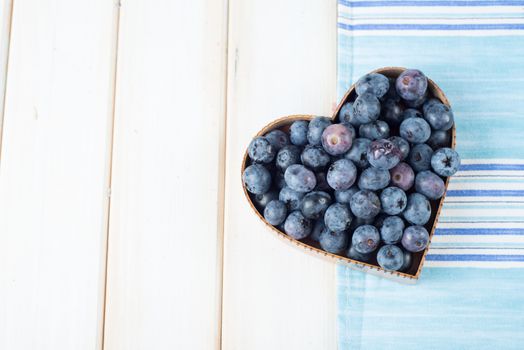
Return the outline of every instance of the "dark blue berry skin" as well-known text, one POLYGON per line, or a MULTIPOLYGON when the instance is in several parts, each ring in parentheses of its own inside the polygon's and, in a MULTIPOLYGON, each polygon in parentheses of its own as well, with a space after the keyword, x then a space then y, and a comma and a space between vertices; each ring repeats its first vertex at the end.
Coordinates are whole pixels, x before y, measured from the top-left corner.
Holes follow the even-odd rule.
POLYGON ((349 188, 350 189, 335 191, 334 193, 335 199, 338 203, 349 204, 351 198, 355 193, 359 191, 359 189, 357 186, 353 186, 349 188))
POLYGON ((434 152, 431 158, 431 166, 436 174, 447 177, 454 175, 458 170, 461 162, 460 157, 457 152, 450 148, 441 148, 434 152))
POLYGON ((284 173, 280 171, 276 171, 274 174, 273 181, 274 186, 278 189, 281 189, 285 187, 286 185, 284 177, 284 173))
POLYGON ((325 128, 331 125, 331 120, 326 117, 322 117, 318 116, 320 117, 316 117, 310 121, 308 128, 307 138, 310 145, 320 145, 321 143, 322 134, 325 128))
POLYGON ((422 226, 408 226, 404 231, 401 242, 403 247, 410 252, 419 252, 425 249, 429 243, 429 235, 426 229, 422 226))
POLYGON ((353 139, 355 138, 355 132, 353 127, 349 124, 333 124, 325 128, 322 134, 322 146, 327 153, 334 156, 337 156, 345 153, 351 148, 353 139))
POLYGON ((428 140, 431 135, 431 128, 429 124, 425 120, 421 118, 408 118, 403 121, 400 126, 399 132, 401 137, 410 142, 418 144, 423 143, 428 140))
POLYGON ((377 262, 383 269, 393 271, 397 271, 401 269, 404 263, 404 255, 402 249, 394 245, 385 245, 380 248, 377 254, 377 262))
POLYGON ((259 136, 253 139, 248 147, 248 154, 250 158, 253 162, 262 163, 270 163, 274 158, 276 154, 276 150, 275 149, 268 140, 264 137, 259 136))
POLYGON ((360 125, 361 124, 357 119, 353 111, 353 103, 351 102, 346 102, 341 108, 338 115, 339 120, 341 123, 350 124, 356 126, 360 125))
POLYGON ((322 249, 330 253, 337 254, 345 250, 348 244, 349 240, 348 234, 345 232, 332 232, 326 227, 322 232, 320 236, 319 242, 322 249))
POLYGON ((357 217, 354 217, 351 224, 349 231, 350 232, 352 232, 357 228, 364 225, 370 225, 374 223, 375 219, 375 217, 370 218, 366 219, 361 218, 357 217))
POLYGON ((287 168, 284 174, 285 181, 287 185, 292 189, 299 192, 309 192, 315 188, 316 184, 316 177, 314 173, 303 165, 293 164, 287 168))
POLYGON ((292 211, 299 210, 301 206, 301 202, 305 194, 302 192, 298 192, 293 190, 289 187, 285 186, 287 187, 282 188, 282 189, 279 194, 279 200, 284 202, 287 206, 288 211, 292 211))
POLYGON ((426 94, 419 98, 415 100, 409 100, 404 101, 405 105, 410 108, 418 108, 420 107, 426 102, 427 98, 427 92, 426 94))
POLYGON ((278 130, 273 130, 266 134, 264 137, 268 140, 275 150, 277 152, 283 147, 290 144, 290 140, 289 139, 288 134, 281 130, 276 129, 278 130))
POLYGON ((307 136, 309 125, 309 121, 299 120, 294 122, 293 122, 290 127, 290 142, 295 145, 299 146, 303 146, 307 144, 308 140, 307 141, 307 136))
POLYGON ((384 219, 380 228, 380 235, 383 242, 387 244, 394 244, 400 242, 405 227, 404 222, 400 217, 396 216, 389 216, 384 219))
POLYGON ((243 175, 243 181, 246 188, 250 193, 257 194, 263 194, 267 192, 270 188, 271 184, 271 177, 270 173, 263 165, 259 164, 252 164, 245 169, 243 175))
POLYGON ((404 191, 408 191, 412 187, 414 183, 415 175, 413 169, 406 163, 402 162, 398 164, 394 168, 390 169, 391 184, 404 190, 404 191))
POLYGON ((291 165, 300 163, 301 159, 301 149, 294 145, 285 145, 278 151, 275 162, 277 167, 283 171, 284 171, 291 165))
POLYGON ((405 219, 412 224, 417 225, 422 225, 426 224, 429 220, 431 215, 431 207, 429 202, 427 198, 423 195, 419 193, 413 193, 408 196, 407 206, 403 213, 405 219))
POLYGON ((378 99, 373 95, 369 93, 364 93, 356 98, 355 102, 353 104, 353 110, 354 116, 359 123, 362 124, 369 123, 377 120, 380 114, 380 103, 378 99))
POLYGON ((429 145, 425 144, 417 144, 412 148, 408 157, 408 163, 416 173, 421 171, 428 170, 431 168, 431 162, 433 151, 429 145))
POLYGON ((376 250, 380 242, 380 236, 378 231, 375 226, 369 225, 364 225, 358 227, 353 233, 351 245, 356 249, 359 253, 366 254, 370 253, 376 250))
POLYGON ((409 142, 402 138, 398 136, 393 136, 388 139, 388 140, 395 144, 400 151, 401 153, 401 161, 407 158, 409 154, 410 150, 410 147, 409 142))
POLYGON ((302 239, 306 237, 311 233, 312 229, 312 224, 310 220, 304 217, 300 211, 292 211, 288 216, 285 221, 284 226, 284 232, 293 238, 298 240, 302 239))
POLYGON ((387 77, 381 74, 377 73, 369 73, 360 78, 356 83, 355 88, 357 95, 361 95, 365 93, 369 93, 374 95, 375 97, 380 98, 384 96, 388 92, 389 88, 389 81, 387 77))
POLYGON ((364 170, 359 178, 358 185, 361 190, 370 190, 374 191, 382 189, 389 185, 390 178, 390 174, 388 170, 376 168, 375 167, 371 167, 364 170))
POLYGON ((403 190, 397 187, 388 187, 383 190, 380 195, 381 203, 382 210, 387 214, 391 215, 395 215, 399 214, 406 208, 407 202, 407 196, 403 190))
POLYGON ((402 104, 396 100, 392 99, 388 99, 382 104, 381 109, 381 119, 385 121, 391 125, 398 125, 402 122, 403 108, 402 104))
POLYGON ((278 226, 285 221, 287 214, 287 208, 285 203, 279 200, 274 200, 269 202, 267 206, 265 207, 264 212, 264 217, 268 223, 274 226, 278 226))
POLYGON ((320 236, 322 232, 325 228, 325 224, 322 218, 321 219, 315 220, 315 223, 311 233, 310 236, 311 239, 318 242, 320 238, 320 236))
POLYGON ((396 88, 397 92, 402 99, 410 101, 414 101, 420 99, 426 94, 428 82, 426 77, 421 71, 414 69, 407 69, 399 75, 399 76, 396 80, 396 88))
POLYGON ((367 150, 372 140, 365 138, 356 138, 353 142, 351 149, 346 153, 344 157, 352 161, 357 167, 361 169, 366 168, 370 165, 367 159, 367 150))
POLYGON ((437 130, 438 131, 433 131, 430 137, 426 143, 434 150, 445 147, 449 147, 451 139, 449 131, 437 130))
POLYGON ((390 131, 389 125, 385 122, 381 120, 378 120, 373 122, 361 125, 359 129, 359 136, 364 138, 373 140, 384 139, 389 137, 390 131))
POLYGON ((353 214, 357 217, 363 219, 372 219, 380 212, 381 208, 380 199, 374 192, 366 190, 362 190, 352 195, 350 202, 350 207, 353 214))
POLYGON ((396 80, 397 79, 388 77, 389 84, 389 88, 385 95, 380 99, 383 101, 392 100, 396 102, 400 102, 402 100, 401 99, 396 90, 396 80))
POLYGON ((335 203, 329 206, 324 215, 324 222, 326 227, 330 230, 336 232, 346 231, 350 226, 352 220, 352 216, 349 207, 345 204, 335 203))
POLYGON ((317 219, 323 217, 325 212, 331 203, 332 202, 331 197, 328 193, 321 191, 314 191, 306 194, 302 200, 300 208, 301 208, 301 211, 306 218, 313 219, 317 219))
POLYGON ((339 159, 331 164, 328 170, 327 175, 327 181, 331 188, 335 190, 345 190, 350 188, 354 183, 356 179, 357 175, 357 169, 351 161, 347 159, 339 159))
POLYGON ((351 245, 347 251, 346 255, 347 255, 348 258, 359 261, 364 262, 370 262, 372 257, 372 254, 363 254, 359 252, 351 245))
POLYGON ((389 170, 395 166, 401 161, 402 153, 396 144, 386 139, 381 139, 372 142, 368 147, 367 156, 367 160, 372 166, 376 168, 389 170))
POLYGON ((424 195, 431 200, 435 200, 440 198, 444 195, 445 189, 445 184, 443 180, 437 175, 431 171, 422 171, 417 174, 415 180, 415 187, 416 191, 424 195))
POLYGON ((314 190, 321 191, 329 191, 332 189, 331 188, 327 182, 326 175, 326 173, 324 172, 319 172, 315 173, 317 184, 314 190))
POLYGON ((304 165, 312 169, 317 170, 322 169, 330 162, 331 158, 327 153, 321 146, 317 146, 307 145, 303 151, 301 155, 301 160, 304 165))
POLYGON ((402 266, 399 271, 406 271, 411 267, 412 261, 412 254, 409 252, 404 250, 403 252, 404 256, 404 262, 402 266))
POLYGON ((252 198, 253 203, 258 210, 261 211, 266 207, 268 203, 274 200, 278 200, 279 196, 278 192, 274 190, 270 190, 270 191, 260 194, 253 195, 252 198))
POLYGON ((403 121, 410 118, 423 118, 423 115, 419 110, 411 108, 409 108, 404 110, 401 116, 402 121, 403 121))
POLYGON ((441 101, 435 98, 430 98, 423 104, 422 109, 423 113, 425 114, 427 112, 428 108, 432 106, 433 104, 437 103, 441 103, 441 101))
POLYGON ((434 103, 425 108, 424 118, 430 125, 434 130, 449 130, 453 125, 454 121, 454 117, 451 108, 441 103, 434 103))

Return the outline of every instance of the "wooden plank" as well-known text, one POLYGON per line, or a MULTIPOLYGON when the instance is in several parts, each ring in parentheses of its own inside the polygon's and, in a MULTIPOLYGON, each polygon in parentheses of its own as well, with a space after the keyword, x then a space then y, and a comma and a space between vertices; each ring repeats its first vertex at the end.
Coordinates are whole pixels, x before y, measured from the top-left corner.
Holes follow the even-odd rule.
POLYGON ((80 1, 53 0, 47 1, 27 0, 15 2, 13 12, 0 174, 0 348, 13 350, 38 349, 100 349, 101 341, 105 249, 109 142, 111 130, 116 6, 110 1, 102 0, 80 1))
POLYGON ((220 175, 222 168, 225 107, 225 82, 227 14, 226 1, 197 0, 189 2, 181 0, 138 0, 121 2, 112 194, 110 216, 108 282, 106 314, 105 349, 213 349, 219 347, 220 286, 221 282, 221 250, 220 175))
POLYGON ((330 115, 336 96, 336 2, 319 0, 305 1, 254 0, 250 1, 231 0, 230 7, 227 138, 227 158, 225 225, 223 330, 223 349, 336 349, 336 319, 335 264, 314 257, 284 243, 266 228, 250 209, 242 192, 240 173, 242 155, 252 136, 264 126, 277 117, 292 114, 330 115))

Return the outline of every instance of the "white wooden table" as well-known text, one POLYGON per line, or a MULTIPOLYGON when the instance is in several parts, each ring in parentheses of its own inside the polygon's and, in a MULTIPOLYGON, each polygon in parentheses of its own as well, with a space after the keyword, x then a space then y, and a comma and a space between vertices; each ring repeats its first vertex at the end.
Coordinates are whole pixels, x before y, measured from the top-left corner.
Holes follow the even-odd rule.
POLYGON ((335 265, 287 246, 266 229, 246 205, 240 183, 240 158, 253 133, 277 116, 301 113, 329 115, 336 100, 336 2, 332 0, 0 0, 0 118, 2 122, 0 165, 0 350, 189 349, 336 349, 336 324, 335 265))

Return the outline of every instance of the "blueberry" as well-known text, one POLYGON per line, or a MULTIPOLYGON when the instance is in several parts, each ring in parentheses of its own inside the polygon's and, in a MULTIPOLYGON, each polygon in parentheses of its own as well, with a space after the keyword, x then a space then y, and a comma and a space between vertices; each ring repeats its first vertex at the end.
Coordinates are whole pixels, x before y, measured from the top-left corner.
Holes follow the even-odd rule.
POLYGON ((265 193, 270 189, 271 183, 271 177, 270 173, 263 165, 259 164, 252 164, 245 169, 243 175, 243 181, 245 186, 248 191, 254 194, 261 194, 265 193))
POLYGON ((311 233, 312 229, 312 224, 310 220, 304 217, 300 211, 292 211, 288 216, 285 221, 284 226, 284 232, 293 238, 298 240, 307 237, 311 233))
POLYGON ((386 94, 389 89, 389 81, 387 77, 381 74, 377 73, 369 73, 360 78, 356 83, 355 88, 357 95, 361 95, 365 93, 369 93, 372 94, 378 98, 380 98, 386 94))
POLYGON ((292 189, 299 192, 308 192, 314 189, 316 185, 316 178, 314 173, 303 165, 294 164, 289 166, 286 170, 284 174, 285 181, 287 185, 292 189))
POLYGON ((434 103, 425 108, 424 116, 425 120, 429 123, 434 130, 449 130, 453 125, 454 121, 454 117, 451 108, 441 103, 434 103))
POLYGON ((362 137, 373 140, 382 139, 389 137, 390 131, 389 125, 385 122, 381 120, 378 120, 373 122, 361 125, 359 129, 359 136, 362 137))
POLYGON ((350 188, 354 183, 356 179, 357 175, 357 170, 354 164, 350 160, 346 159, 339 159, 331 164, 328 170, 327 175, 327 181, 330 186, 335 190, 345 190, 350 188))
POLYGON ((286 185, 284 177, 284 173, 280 171, 276 171, 274 174, 273 181, 274 186, 278 189, 281 189, 285 187, 286 185))
POLYGON ((402 249, 394 245, 387 244, 380 248, 377 254, 377 262, 382 268, 386 270, 397 271, 401 269, 404 263, 404 255, 402 249))
POLYGON ((274 158, 276 153, 275 149, 268 140, 264 137, 259 136, 252 140, 248 148, 248 154, 253 162, 264 163, 270 163, 274 158))
POLYGON ((355 216, 352 221, 349 231, 352 232, 357 228, 364 225, 371 225, 375 221, 375 217, 367 218, 366 219, 357 217, 355 216))
POLYGON ((350 189, 335 191, 334 194, 335 198, 338 203, 342 203, 349 204, 351 198, 355 193, 359 191, 359 189, 357 186, 353 186, 349 188, 350 189))
POLYGON ((420 111, 416 109, 409 108, 404 110, 401 116, 401 120, 403 121, 410 118, 423 118, 423 114, 420 111))
POLYGON ((402 104, 397 101, 393 99, 388 99, 381 105, 381 119, 382 119, 391 125, 396 125, 400 124, 402 120, 403 110, 402 104))
POLYGON ((426 143, 434 150, 436 150, 443 147, 448 147, 450 144, 450 140, 451 140, 449 131, 437 130, 438 131, 433 131, 430 137, 426 143))
POLYGON ((409 252, 404 250, 403 252, 404 258, 404 262, 402 266, 399 271, 406 271, 411 267, 412 261, 412 254, 409 252))
POLYGON ((413 186, 415 177, 413 169, 406 163, 402 162, 390 170, 391 184, 404 190, 407 191, 413 186))
POLYGON ((444 194, 445 190, 445 184, 443 180, 437 175, 431 171, 422 171, 417 174, 415 180, 415 187, 416 191, 424 195, 429 199, 434 200, 441 198, 444 194))
POLYGON ((410 142, 418 144, 423 143, 428 140, 431 134, 431 129, 429 124, 425 120, 421 118, 416 118, 415 117, 406 119, 401 123, 399 132, 401 137, 410 142))
MULTIPOLYGON (((370 164, 374 167, 381 169, 389 170, 395 166, 401 161, 402 153, 396 144, 386 139, 382 139, 371 142, 368 148, 367 155, 367 159, 370 164)), ((388 175, 389 178, 389 172, 388 175)))
POLYGON ((403 234, 404 228, 405 227, 404 222, 400 217, 396 216, 389 216, 384 219, 382 224, 380 228, 380 233, 382 241, 387 244, 394 244, 400 242, 403 234))
POLYGON ((346 204, 335 203, 329 206, 324 215, 324 220, 326 227, 330 230, 335 232, 339 232, 344 231, 348 229, 350 225, 352 220, 352 216, 350 210, 346 204))
POLYGON ((353 142, 351 149, 346 153, 344 157, 352 161, 357 167, 362 169, 368 167, 369 163, 367 159, 367 150, 372 140, 365 138, 356 138, 353 142))
POLYGON ((276 129, 271 131, 264 136, 268 140, 275 150, 277 152, 283 147, 287 145, 289 145, 290 141, 287 133, 286 133, 281 130, 276 129))
POLYGON ((426 224, 429 220, 431 215, 431 208, 430 204, 428 200, 424 195, 417 193, 413 193, 408 196, 407 206, 403 213, 404 218, 409 222, 416 225, 422 225, 426 224))
POLYGON ((358 184, 359 188, 365 190, 370 190, 375 191, 386 187, 389 183, 390 179, 390 175, 388 170, 371 167, 364 170, 361 175, 358 184))
POLYGON ((389 84, 389 88, 385 95, 380 99, 383 101, 392 100, 396 102, 400 102, 401 99, 396 90, 395 83, 396 83, 396 79, 394 78, 388 77, 389 84))
POLYGON ((369 219, 373 218, 380 212, 381 208, 380 199, 374 192, 366 190, 361 190, 353 195, 350 200, 350 207, 352 212, 356 217, 364 219, 369 219))
POLYGON ((346 102, 341 108, 338 115, 338 118, 341 123, 345 123, 350 124, 357 126, 361 124, 356 118, 354 113, 353 110, 353 103, 351 102, 346 102))
POLYGON ((373 95, 369 93, 365 93, 357 97, 353 105, 353 110, 354 116, 359 123, 362 124, 369 123, 373 121, 377 120, 380 114, 380 103, 378 99, 373 95))
POLYGON ((408 226, 404 231, 401 242, 403 247, 410 252, 419 252, 425 249, 429 243, 429 235, 426 229, 422 226, 408 226))
POLYGON ((325 128, 331 125, 331 120, 326 117, 322 117, 318 116, 320 117, 316 117, 310 121, 308 128, 307 138, 310 145, 319 145, 321 142, 322 134, 325 128))
POLYGON ((383 190, 380 195, 381 203, 382 210, 387 214, 391 215, 395 215, 399 214, 406 208, 407 202, 407 197, 404 191, 397 187, 388 187, 383 190))
POLYGON ((329 191, 332 189, 331 188, 327 182, 326 173, 324 172, 316 172, 315 175, 316 176, 317 184, 314 190, 323 191, 329 191))
POLYGON ((436 151, 431 158, 431 166, 436 173, 442 176, 451 176, 455 174, 458 170, 460 166, 460 158, 457 152, 450 148, 441 148, 436 151))
POLYGON ((359 253, 366 254, 370 253, 377 249, 380 242, 380 236, 378 231, 375 226, 369 225, 364 225, 357 228, 354 232, 352 238, 352 245, 359 253))
POLYGON ((333 254, 337 254, 343 251, 347 247, 349 239, 347 232, 332 232, 326 227, 322 232, 320 236, 319 242, 322 249, 333 254))
POLYGON ((346 254, 348 258, 359 261, 364 262, 370 262, 372 255, 370 254, 364 254, 357 251, 354 246, 351 245, 346 254))
POLYGON ((414 171, 419 172, 425 170, 429 170, 431 167, 431 162, 433 151, 427 144, 417 144, 412 148, 408 157, 408 162, 414 171))
POLYGON ((317 146, 307 145, 303 151, 301 155, 301 159, 303 164, 308 167, 312 169, 317 170, 324 168, 330 161, 330 157, 327 153, 321 146, 317 146))
POLYGON ((300 148, 294 145, 285 145, 278 151, 275 162, 277 167, 284 171, 291 165, 300 163, 301 152, 300 148))
POLYGON ((354 131, 350 130, 349 127, 344 124, 332 124, 324 129, 322 136, 321 142, 324 149, 328 154, 336 156, 336 155, 340 155, 348 151, 351 147, 354 136, 354 131))
POLYGON ((316 220, 310 236, 311 239, 315 241, 319 241, 321 233, 325 228, 325 224, 323 220, 324 219, 319 219, 317 220, 316 220))
POLYGON ((279 194, 279 200, 282 201, 287 205, 288 211, 292 211, 299 210, 301 205, 301 202, 305 194, 302 192, 298 192, 293 190, 289 187, 285 186, 287 187, 282 188, 282 189, 279 194))
POLYGON ((290 127, 290 139, 291 143, 298 146, 302 146, 306 145, 308 141, 307 138, 308 129, 309 121, 299 120, 294 122, 293 122, 290 127))
POLYGON ((287 211, 286 204, 279 200, 274 200, 269 202, 267 206, 265 207, 264 212, 264 217, 268 223, 274 226, 280 225, 286 219, 287 211))
POLYGON ((390 141, 397 146, 401 153, 401 161, 407 158, 409 154, 410 150, 410 147, 409 142, 402 138, 398 136, 393 136, 389 138, 389 142, 390 141))
POLYGON ((273 200, 277 200, 279 198, 279 194, 278 192, 274 190, 270 190, 270 191, 260 194, 253 195, 251 198, 252 198, 253 203, 258 210, 261 211, 266 207, 269 202, 273 200))
POLYGON ((409 101, 413 101, 418 100, 423 97, 426 93, 428 82, 426 77, 421 71, 414 69, 407 69, 399 75, 399 76, 396 80, 396 89, 399 96, 405 100, 409 101))
POLYGON ((313 219, 317 219, 324 216, 324 213, 331 203, 331 197, 328 193, 321 191, 314 191, 306 194, 302 200, 300 208, 301 208, 301 211, 306 218, 313 219))
POLYGON ((427 98, 427 93, 415 100, 405 100, 404 102, 407 107, 412 108, 418 108, 420 107, 426 102, 427 98))
POLYGON ((433 104, 438 103, 442 103, 441 101, 435 98, 430 98, 423 104, 422 109, 423 113, 425 114, 427 112, 428 108, 432 106, 433 104))

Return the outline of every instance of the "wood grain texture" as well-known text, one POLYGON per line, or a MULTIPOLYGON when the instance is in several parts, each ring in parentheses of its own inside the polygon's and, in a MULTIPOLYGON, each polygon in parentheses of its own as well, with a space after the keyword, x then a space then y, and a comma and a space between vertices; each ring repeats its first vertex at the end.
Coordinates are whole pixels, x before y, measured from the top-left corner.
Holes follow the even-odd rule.
POLYGON ((14 350, 100 349, 101 343, 102 306, 107 198, 107 176, 113 89, 115 8, 111 1, 26 0, 15 2, 13 11, 0 173, 0 348, 14 350))
POLYGON ((221 182, 225 104, 225 84, 227 13, 226 1, 137 0, 121 2, 111 208, 110 215, 108 279, 104 350, 124 349, 218 349, 220 336, 221 240, 221 182))
POLYGON ((252 211, 242 192, 240 169, 244 151, 253 135, 272 120, 285 115, 296 114, 330 115, 336 99, 335 53, 336 49, 336 1, 249 1, 231 0, 230 6, 227 138, 227 157, 225 224, 223 331, 223 349, 336 349, 336 316, 335 265, 309 255, 282 242, 270 232, 252 211))

